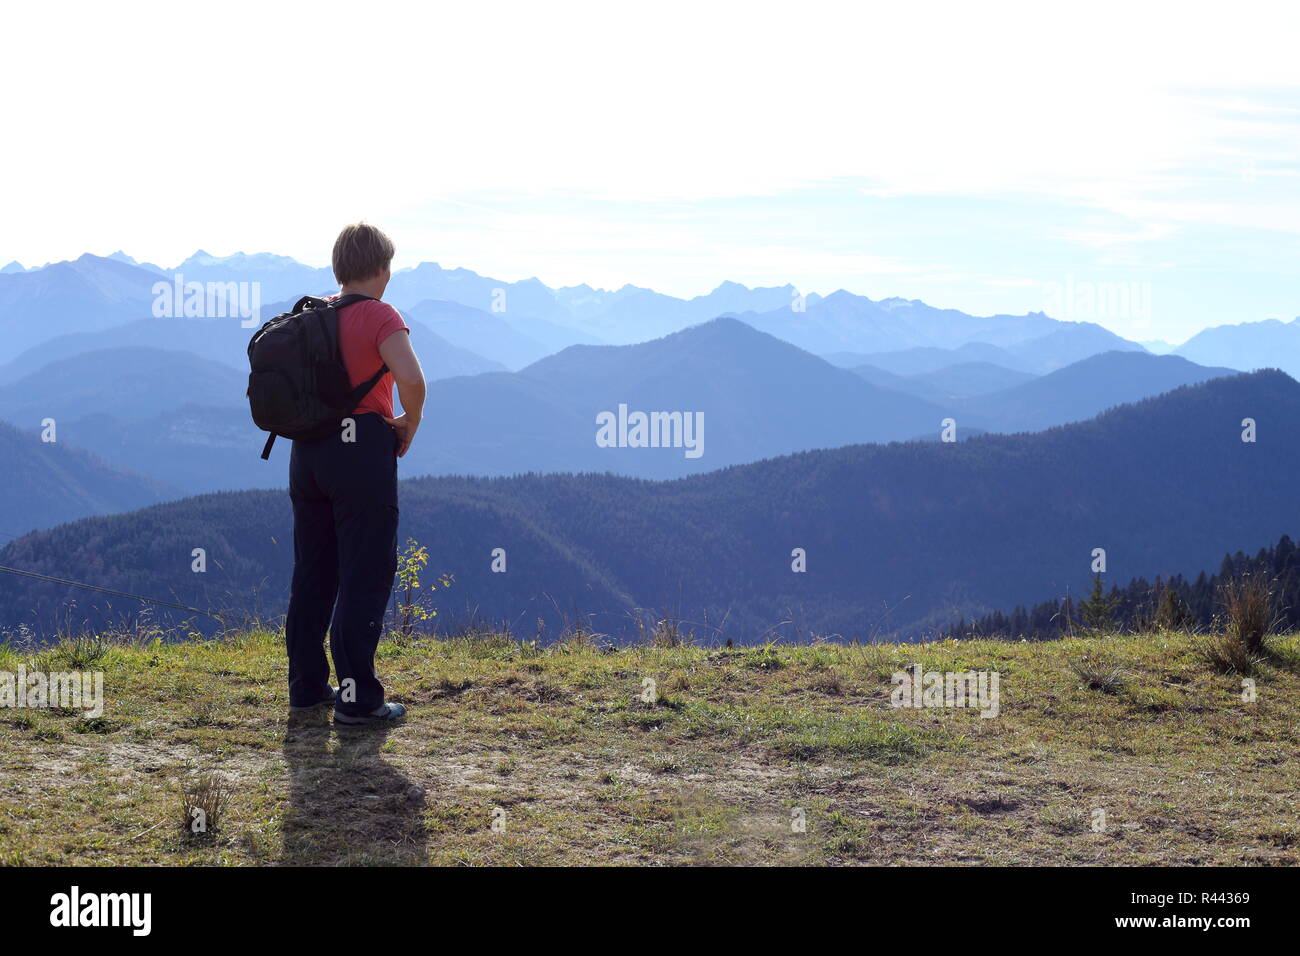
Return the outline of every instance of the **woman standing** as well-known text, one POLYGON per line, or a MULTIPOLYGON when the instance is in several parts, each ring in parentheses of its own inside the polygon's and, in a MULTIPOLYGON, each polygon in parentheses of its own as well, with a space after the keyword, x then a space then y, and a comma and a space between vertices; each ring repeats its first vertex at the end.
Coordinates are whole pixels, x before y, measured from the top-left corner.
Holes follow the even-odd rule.
POLYGON ((387 702, 373 664, 396 569, 398 511, 396 460, 407 452, 420 424, 426 389, 421 367, 409 341, 409 331, 398 311, 381 300, 390 278, 394 245, 382 231, 365 223, 346 226, 335 241, 331 263, 342 294, 357 293, 369 297, 338 309, 339 351, 353 388, 388 366, 386 372, 341 425, 339 434, 315 441, 294 441, 290 465, 290 493, 294 514, 294 567, 286 626, 291 709, 306 709, 332 703, 338 723, 357 724, 402 719, 405 706, 387 702), (327 628, 339 690, 331 688, 324 643, 327 628), (404 414, 394 416, 393 384, 397 387, 404 414))

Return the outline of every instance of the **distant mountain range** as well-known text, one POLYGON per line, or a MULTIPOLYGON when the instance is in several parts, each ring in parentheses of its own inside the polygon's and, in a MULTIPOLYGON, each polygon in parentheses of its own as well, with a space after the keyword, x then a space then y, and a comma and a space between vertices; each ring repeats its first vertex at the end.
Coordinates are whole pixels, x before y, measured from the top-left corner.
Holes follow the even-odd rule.
POLYGON ((938 404, 947 405, 980 395, 1003 390, 1034 379, 1032 374, 1013 370, 988 362, 973 361, 959 363, 934 370, 907 375, 901 375, 867 364, 852 367, 851 371, 876 385, 918 396, 938 404))
MULTIPOLYGON (((1012 370, 1043 374, 1103 351, 1142 350, 1141 344, 1126 340, 1093 323, 1060 321, 1043 314, 976 316, 899 297, 874 300, 841 290, 827 296, 802 295, 791 285, 752 288, 726 281, 707 294, 684 300, 631 285, 610 292, 585 285, 551 288, 535 278, 511 282, 427 262, 395 273, 385 298, 420 321, 424 312, 437 335, 489 362, 514 370, 573 344, 632 344, 663 336, 722 315, 734 315, 768 333, 845 366, 871 365, 904 375, 971 361, 990 362, 1012 370)), ((274 314, 274 306, 307 293, 322 294, 335 290, 331 269, 306 266, 288 257, 267 253, 214 256, 201 250, 169 270, 136 261, 121 251, 105 258, 90 255, 29 270, 14 262, 0 270, 0 364, 59 335, 97 332, 152 316, 153 284, 180 274, 187 283, 258 282, 264 317, 274 314)), ((1199 364, 1246 370, 1274 366, 1300 375, 1300 324, 1267 320, 1205 330, 1174 351, 1199 364)), ((1169 352, 1168 343, 1152 341, 1152 352, 1169 352)))
POLYGON ((305 294, 318 294, 336 292, 338 287, 330 267, 317 268, 304 265, 289 257, 265 253, 250 255, 240 252, 224 257, 216 257, 200 250, 173 268, 165 271, 167 275, 181 274, 186 281, 207 282, 254 281, 259 282, 262 302, 294 300, 305 294))
MULTIPOLYGON (((1142 347, 1091 323, 1058 322, 1041 316, 1033 316, 1034 322, 1020 322, 1017 317, 1006 317, 1013 328, 1018 325, 1027 336, 1019 341, 1010 341, 1010 332, 999 335, 1000 345, 985 341, 964 341, 954 345, 899 345, 894 349, 870 354, 838 347, 818 348, 834 343, 823 336, 814 336, 804 347, 822 353, 834 364, 850 367, 868 365, 898 374, 907 375, 933 371, 956 364, 981 362, 1020 372, 1043 374, 1096 354, 1111 351, 1146 352, 1142 347)), ((916 334, 900 334, 894 337, 896 343, 918 338, 916 334)))
POLYGON ((1026 362, 1005 349, 984 342, 972 342, 953 348, 924 346, 872 353, 846 351, 826 353, 823 357, 837 367, 856 368, 868 366, 902 376, 908 376, 938 371, 956 364, 979 362, 1028 374, 1038 374, 1026 362))
MULTIPOLYGON (((698 324, 722 315, 789 310, 799 293, 792 285, 753 289, 728 280, 708 294, 684 300, 640 288, 627 286, 615 293, 596 292, 584 286, 586 309, 572 313, 573 321, 598 335, 605 341, 616 344, 630 344, 660 337, 689 326, 698 324)), ((557 299, 563 303, 570 300, 571 289, 557 290, 557 299)), ((807 298, 812 303, 820 302, 820 297, 814 294, 807 298)))
MULTIPOLYGON (((791 451, 859 442, 901 440, 938 432, 944 411, 916 397, 883 389, 733 319, 720 319, 638 346, 574 346, 515 373, 496 372, 430 382, 425 423, 402 467, 403 474, 512 474, 530 471, 611 471, 650 478, 697 473, 791 451), (618 414, 620 404, 631 412, 678 413, 678 447, 601 447, 597 442, 599 412, 618 414), (703 433, 689 436, 681 429, 703 415, 703 433), (686 438, 700 438, 698 455, 687 455, 686 438)), ((64 440, 191 492, 284 485, 288 447, 268 463, 256 457, 264 436, 249 420, 240 373, 184 352, 175 354, 168 381, 193 381, 192 388, 168 388, 181 402, 165 409, 149 408, 152 378, 144 372, 168 355, 152 348, 89 353, 52 363, 0 388, 0 412, 33 427, 42 408, 57 408, 64 440), (140 373, 117 402, 105 403, 98 396, 111 393, 119 367, 140 373), (69 377, 80 379, 76 388, 64 387, 69 377)))
MULTIPOLYGON (((499 368, 517 370, 572 344, 588 344, 597 342, 592 336, 538 319, 523 321, 484 311, 454 301, 424 300, 412 306, 399 306, 409 324, 419 323, 429 328, 445 340, 472 354, 492 357, 481 361, 490 361, 499 368)), ((418 350, 420 344, 412 339, 418 350)))
POLYGON ((43 442, 37 431, 24 431, 0 421, 0 460, 3 464, 4 494, 0 496, 0 542, 12 536, 85 517, 126 511, 174 497, 179 491, 151 478, 118 470, 84 450, 71 447, 56 430, 54 442, 43 442))
MULTIPOLYGON (((455 318, 470 338, 452 342, 509 367, 519 368, 522 358, 536 360, 536 347, 520 354, 518 337, 533 341, 549 354, 571 344, 630 344, 662 336, 725 314, 739 315, 760 329, 815 353, 839 351, 878 352, 914 347, 953 348, 976 341, 1006 348, 1014 346, 1034 352, 1028 343, 1057 333, 1057 340, 1040 343, 1032 361, 1045 371, 1101 350, 1141 347, 1085 323, 1062 323, 1043 315, 975 317, 955 310, 936 309, 916 300, 886 299, 878 302, 842 291, 823 298, 814 294, 803 297, 790 285, 755 289, 725 281, 709 294, 686 300, 631 286, 612 292, 581 286, 552 289, 535 278, 510 283, 462 269, 445 269, 433 262, 395 273, 385 297, 401 310, 443 311, 443 319, 455 318), (515 333, 500 344, 488 331, 465 328, 472 319, 489 326, 485 316, 509 323, 515 333), (447 306, 426 308, 428 302, 454 303, 476 311, 453 316, 447 306), (515 353, 494 354, 497 346, 515 353)), ((122 252, 109 257, 83 256, 79 260, 22 271, 17 265, 0 276, 0 348, 0 363, 57 335, 98 331, 154 315, 154 284, 169 279, 212 286, 222 298, 225 283, 256 282, 264 317, 273 313, 270 304, 291 301, 303 293, 323 294, 336 288, 329 269, 305 266, 287 257, 267 254, 214 257, 200 250, 171 270, 139 264, 122 252)))
POLYGON ((1202 364, 1213 363, 1237 369, 1279 368, 1293 376, 1300 376, 1300 318, 1285 323, 1275 319, 1214 327, 1202 331, 1174 350, 1176 354, 1202 364))
MULTIPOLYGON (((610 633, 627 633, 634 617, 682 617, 711 634, 753 639, 773 626, 847 635, 908 634, 1085 585, 1091 548, 1107 547, 1111 573, 1129 576, 1199 571, 1227 549, 1259 547, 1292 530, 1300 384, 1277 371, 1238 375, 1235 368, 1277 367, 1300 375, 1300 322, 1259 322, 1208 329, 1164 356, 1094 324, 1058 321, 1040 313, 980 317, 903 298, 875 300, 845 292, 802 296, 792 285, 752 288, 725 281, 709 294, 685 300, 629 285, 614 291, 499 280, 429 263, 395 274, 386 298, 403 311, 430 384, 424 427, 401 467, 404 484, 403 533, 430 544, 436 568, 457 574, 447 620, 474 614, 529 630, 586 614, 610 633), (493 547, 510 553, 508 574, 488 571, 493 547), (790 551, 808 549, 808 574, 790 572, 790 551), (1259 442, 1240 442, 1241 420, 1256 419, 1259 442), (938 440, 945 420, 956 420, 958 444, 938 440)), ((264 462, 244 398, 250 330, 236 318, 154 317, 157 282, 258 283, 262 319, 287 309, 300 294, 332 292, 332 275, 279 255, 193 256, 170 271, 120 253, 27 269, 15 263, 0 269, 0 444, 7 495, 0 503, 0 535, 25 535, 0 552, 0 561, 81 580, 240 610, 281 611, 290 540, 285 493, 286 478, 288 447, 264 462), (219 575, 198 579, 189 570, 189 550, 207 546, 219 575), (42 420, 56 420, 58 443, 40 442, 42 420), (222 492, 161 504, 179 493, 222 492)), ((70 595, 50 585, 8 580, 0 591, 0 627, 67 619, 70 595)), ((106 606, 77 594, 76 612, 98 620, 106 606)))
MULTIPOLYGON (((63 424, 91 413, 105 413, 124 420, 152 417, 178 399, 198 404, 242 408, 248 376, 226 365, 184 351, 143 347, 120 347, 80 353, 54 362, 28 373, 25 377, 0 385, 0 418, 27 428, 36 428, 42 418, 51 417, 63 424)), ((63 437, 74 440, 66 430, 63 437)))
MULTIPOLYGON (((154 318, 143 319, 94 332, 70 333, 53 338, 31 348, 0 366, 0 384, 15 381, 40 370, 51 363, 92 353, 125 348, 163 349, 187 352, 241 371, 246 377, 248 369, 247 347, 254 330, 242 328, 238 322, 216 319, 154 318)), ((408 310, 405 317, 428 380, 505 370, 505 366, 452 343, 414 319, 408 310)), ((289 310, 294 303, 288 300, 269 305, 264 314, 268 317, 289 310)), ((242 402, 242 386, 237 398, 242 402)))
POLYGON ((96 331, 149 315, 153 284, 160 278, 156 273, 115 260, 85 255, 74 261, 57 263, 32 271, 0 273, 0 361, 4 361, 39 343, 66 333, 96 331))
POLYGON ((1001 390, 976 395, 964 404, 964 413, 974 423, 1000 431, 1035 431, 1091 417, 1107 408, 1216 378, 1236 374, 1232 369, 1203 367, 1173 355, 1159 356, 1130 351, 1105 353, 1088 357, 1064 368, 1001 390))
POLYGON ((404 463, 409 473, 513 474, 528 471, 608 471, 661 479, 700 472, 799 450, 861 442, 902 440, 938 430, 943 410, 915 397, 883 389, 734 319, 721 318, 643 344, 628 346, 573 346, 511 375, 488 375, 433 383, 427 405, 440 410, 428 439, 413 446, 404 463), (622 405, 630 412, 665 412, 703 419, 699 457, 688 455, 683 447, 600 447, 597 443, 597 418, 603 411, 617 415, 622 405))
MULTIPOLYGON (((915 300, 888 299, 877 302, 841 290, 796 312, 788 306, 765 314, 741 316, 748 322, 815 353, 828 354, 874 352, 934 354, 929 350, 964 350, 961 358, 950 355, 941 362, 944 366, 964 360, 988 361, 1012 369, 1040 373, 1050 371, 1099 352, 1130 349, 1141 351, 1142 347, 1089 322, 1060 322, 1039 312, 1021 316, 998 315, 978 318, 955 310, 940 310, 915 300)), ((876 364, 869 357, 844 364, 876 364)))
MULTIPOLYGON (((428 413, 421 436, 401 466, 404 475, 604 471, 647 479, 677 478, 801 451, 863 443, 937 439, 941 421, 954 418, 961 440, 988 432, 1035 430, 1084 419, 1108 407, 1229 373, 1234 364, 1296 367, 1297 323, 1261 322, 1206 330, 1170 356, 1158 357, 1094 324, 1057 321, 1041 313, 981 317, 905 299, 873 300, 846 292, 802 297, 792 285, 752 289, 726 281, 708 295, 682 300, 631 285, 612 292, 579 285, 552 290, 535 278, 513 283, 428 263, 395 274, 388 297, 404 312, 430 382, 428 413), (697 447, 637 447, 636 416, 642 412, 673 429, 701 420, 704 434, 697 447), (615 416, 614 442, 599 440, 601 415, 615 416), (1208 366, 1194 363, 1222 352, 1233 360, 1208 366)), ((31 432, 47 417, 57 419, 62 447, 93 452, 109 472, 132 473, 184 492, 283 486, 287 448, 268 463, 255 457, 264 435, 252 426, 243 397, 249 330, 236 318, 152 317, 154 285, 176 277, 199 283, 260 282, 262 319, 288 308, 303 291, 330 292, 330 272, 270 254, 215 257, 199 251, 171 271, 117 253, 28 269, 14 264, 0 271, 0 418, 31 432)), ((99 502, 74 513, 95 514, 121 483, 88 469, 81 499, 99 502)), ((32 511, 47 521, 75 515, 44 501, 32 511)))
MULTIPOLYGON (((944 419, 956 419, 960 439, 985 432, 1032 430, 1083 419, 1111 406, 1229 373, 1226 369, 1206 369, 1178 357, 1119 351, 1095 356, 1041 378, 973 362, 908 377, 870 369, 843 370, 734 318, 722 318, 635 346, 573 346, 521 369, 430 381, 425 424, 401 467, 403 475, 602 471, 654 479, 680 477, 799 451, 861 443, 938 439, 944 419), (601 413, 619 418, 666 413, 670 432, 657 447, 640 447, 625 428, 627 441, 599 441, 601 413)), ((62 440, 95 452, 109 462, 192 492, 283 485, 285 452, 268 463, 255 456, 264 436, 252 425, 243 395, 244 372, 191 353, 136 347, 94 351, 60 359, 7 383, 0 368, 0 417, 33 429, 46 414, 58 418, 62 440), (159 409, 158 395, 172 396, 174 404, 159 409)), ((434 335, 415 322, 413 336, 434 335)))
MULTIPOLYGON (((1109 576, 1119 579, 1213 569, 1226 548, 1262 548, 1300 521, 1293 481, 1300 455, 1300 384, 1277 371, 1222 377, 1114 409, 1088 421, 1033 434, 983 436, 955 444, 928 442, 854 446, 789 455, 674 481, 650 482, 602 474, 420 479, 403 483, 401 534, 430 546, 431 569, 456 575, 452 589, 439 593, 440 620, 451 627, 468 619, 510 623, 517 634, 554 636, 564 620, 584 617, 605 633, 630 634, 635 616, 680 619, 703 637, 752 641, 771 636, 919 634, 983 611, 1087 588, 1093 549, 1105 548, 1109 576), (1243 417, 1258 419, 1257 442, 1241 441, 1243 417), (507 573, 491 572, 493 548, 507 551, 507 573), (792 571, 792 550, 805 549, 807 572, 792 571)), ((198 604, 266 615, 282 612, 291 558, 289 505, 283 491, 201 496, 27 535, 0 550, 0 563, 198 604), (192 574, 189 552, 207 547, 210 572, 192 574)), ((53 585, 16 579, 0 590, 0 623, 46 626, 68 615, 68 599, 86 621, 124 613, 125 605, 53 585)), ((726 334, 727 323, 709 324, 707 335, 726 334)))

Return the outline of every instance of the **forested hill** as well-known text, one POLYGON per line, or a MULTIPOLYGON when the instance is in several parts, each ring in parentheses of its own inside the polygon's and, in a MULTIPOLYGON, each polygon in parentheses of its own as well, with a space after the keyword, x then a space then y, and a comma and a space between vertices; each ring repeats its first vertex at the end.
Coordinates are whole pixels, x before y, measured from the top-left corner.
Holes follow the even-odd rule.
MULTIPOLYGON (((115 468, 89 452, 70 446, 59 440, 44 443, 38 430, 24 431, 0 420, 0 475, 4 478, 0 496, 0 540, 36 528, 44 528, 88 514, 104 514, 145 506, 172 496, 176 490, 147 476, 115 468)), ((0 595, 4 595, 8 582, 0 582, 0 595)), ((39 425, 41 418, 36 416, 32 424, 39 425)))
POLYGON ((957 622, 948 635, 961 638, 992 637, 1041 640, 1056 638, 1088 629, 1089 604, 1106 622, 1106 628, 1134 632, 1164 628, 1208 631, 1224 613, 1222 585, 1246 577, 1259 579, 1271 589, 1276 631, 1284 632, 1300 630, 1300 550, 1290 536, 1283 534, 1276 545, 1249 555, 1241 551, 1224 555, 1217 573, 1201 572, 1194 577, 1179 575, 1131 578, 1125 585, 1112 584, 1096 594, 1078 591, 1029 606, 1018 606, 1008 614, 998 610, 970 622, 957 622))
MULTIPOLYGON (((440 622, 450 627, 471 614, 532 638, 542 618, 545 638, 582 614, 604 633, 628 634, 635 612, 690 621, 701 638, 753 641, 766 635, 840 634, 845 638, 932 632, 988 611, 1088 588, 1092 549, 1105 547, 1112 579, 1195 572, 1215 567, 1225 550, 1262 548, 1299 523, 1295 476, 1300 445, 1300 384, 1278 371, 1264 371, 1209 381, 1108 411, 1095 419, 1034 434, 981 436, 961 443, 919 442, 856 446, 795 454, 674 481, 654 482, 604 475, 533 475, 501 479, 427 478, 403 482, 401 534, 430 546, 430 570, 455 575, 453 588, 436 592, 440 622), (1257 441, 1242 442, 1244 418, 1256 420, 1257 441), (806 551, 807 571, 793 572, 791 552, 806 551), (506 572, 492 572, 492 553, 505 549, 506 572)), ((207 606, 270 614, 283 610, 291 559, 289 502, 281 492, 241 492, 202 496, 31 534, 0 551, 3 564, 207 606), (208 572, 191 572, 192 550, 206 548, 208 572)), ((8 578, 0 591, 0 622, 7 626, 99 618, 106 612, 97 595, 8 578)), ((128 601, 113 599, 113 614, 135 609, 128 601)))

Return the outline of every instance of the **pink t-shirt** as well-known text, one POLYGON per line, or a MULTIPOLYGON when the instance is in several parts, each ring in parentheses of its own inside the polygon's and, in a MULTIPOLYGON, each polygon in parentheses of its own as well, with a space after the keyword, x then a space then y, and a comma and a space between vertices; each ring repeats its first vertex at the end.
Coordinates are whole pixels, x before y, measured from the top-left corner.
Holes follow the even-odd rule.
MULTIPOLYGON (((352 386, 357 387, 375 374, 384 363, 379 351, 380 344, 390 335, 399 331, 410 332, 399 312, 389 304, 376 300, 368 300, 349 305, 338 312, 340 354, 352 386)), ((355 415, 374 411, 387 418, 394 418, 393 379, 391 373, 386 373, 356 407, 355 415)))

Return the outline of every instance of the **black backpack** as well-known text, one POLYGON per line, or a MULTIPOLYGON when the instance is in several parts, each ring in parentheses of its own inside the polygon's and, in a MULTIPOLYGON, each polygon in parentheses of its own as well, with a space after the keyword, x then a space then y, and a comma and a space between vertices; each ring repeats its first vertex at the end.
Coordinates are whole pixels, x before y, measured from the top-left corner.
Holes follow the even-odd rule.
POLYGON ((373 297, 354 293, 329 300, 304 295, 289 313, 280 314, 264 323, 251 340, 247 349, 251 368, 247 392, 253 420, 259 428, 270 433, 260 457, 267 460, 277 435, 294 440, 317 440, 338 432, 341 420, 351 414, 388 369, 386 363, 369 379, 353 389, 339 351, 338 310, 373 297))

